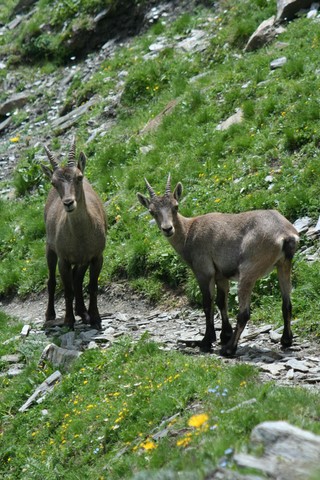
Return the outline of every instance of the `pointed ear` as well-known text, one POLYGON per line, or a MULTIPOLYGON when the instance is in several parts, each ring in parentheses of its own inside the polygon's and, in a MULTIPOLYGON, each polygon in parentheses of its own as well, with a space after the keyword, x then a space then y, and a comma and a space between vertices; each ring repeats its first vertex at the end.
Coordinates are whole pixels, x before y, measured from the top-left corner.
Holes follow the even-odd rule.
POLYGON ((179 201, 183 191, 183 188, 181 182, 178 182, 174 190, 173 195, 176 200, 179 201))
POLYGON ((145 208, 149 209, 150 204, 150 200, 146 197, 140 193, 137 193, 137 197, 139 201, 145 208))
POLYGON ((80 152, 79 158, 78 165, 77 165, 79 169, 83 174, 85 169, 87 159, 84 153, 82 152, 80 152))
POLYGON ((45 176, 50 180, 51 180, 53 174, 53 170, 49 167, 47 165, 41 164, 40 165, 42 170, 45 176))

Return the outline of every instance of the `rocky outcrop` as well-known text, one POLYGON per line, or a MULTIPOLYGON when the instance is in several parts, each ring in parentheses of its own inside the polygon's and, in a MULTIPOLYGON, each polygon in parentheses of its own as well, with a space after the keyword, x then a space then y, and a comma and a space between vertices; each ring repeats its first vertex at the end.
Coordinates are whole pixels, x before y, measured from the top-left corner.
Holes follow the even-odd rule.
POLYGON ((313 13, 310 17, 314 17, 320 5, 309 0, 277 0, 277 11, 276 15, 262 22, 255 32, 250 37, 244 49, 246 52, 258 49, 271 42, 276 36, 285 31, 284 27, 279 24, 292 20, 302 11, 308 12, 311 7, 313 13))
POLYGON ((18 109, 22 107, 28 102, 30 98, 30 94, 23 92, 21 92, 13 95, 4 102, 4 103, 0 104, 0 116, 5 116, 9 113, 16 109, 18 109))
POLYGON ((284 27, 275 24, 275 16, 273 16, 261 23, 257 30, 253 33, 249 39, 245 48, 245 51, 250 51, 255 50, 263 46, 267 43, 271 42, 276 36, 285 31, 284 27))
POLYGON ((38 0, 19 0, 13 10, 12 14, 12 18, 16 16, 18 14, 24 13, 26 12, 36 4, 38 0))
POLYGON ((309 10, 312 4, 314 3, 313 0, 277 0, 277 10, 276 21, 282 22, 283 21, 290 21, 294 19, 301 10, 305 10, 305 11, 309 10))

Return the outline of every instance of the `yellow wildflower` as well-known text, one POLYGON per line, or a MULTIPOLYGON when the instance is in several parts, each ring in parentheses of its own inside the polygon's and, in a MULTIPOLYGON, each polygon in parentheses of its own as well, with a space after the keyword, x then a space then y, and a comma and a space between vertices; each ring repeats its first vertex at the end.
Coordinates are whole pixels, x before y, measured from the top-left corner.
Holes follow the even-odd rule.
POLYGON ((147 440, 140 445, 144 450, 152 450, 157 448, 157 446, 155 442, 151 440, 147 440))
POLYGON ((191 434, 187 434, 187 435, 178 440, 177 439, 176 445, 179 447, 187 447, 191 441, 191 434))
POLYGON ((200 428, 207 422, 209 418, 207 414, 196 414, 189 418, 188 425, 195 428, 200 428))

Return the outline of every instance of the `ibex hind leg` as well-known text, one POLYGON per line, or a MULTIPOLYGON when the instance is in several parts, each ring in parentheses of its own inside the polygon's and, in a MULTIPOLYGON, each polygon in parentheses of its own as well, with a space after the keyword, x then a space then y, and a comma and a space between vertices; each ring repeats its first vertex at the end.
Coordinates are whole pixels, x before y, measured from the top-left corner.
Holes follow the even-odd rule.
POLYGON ((90 322, 90 317, 87 309, 84 302, 83 293, 83 283, 85 275, 89 265, 83 265, 79 266, 77 265, 73 267, 73 279, 75 298, 75 314, 81 317, 82 321, 87 324, 91 323, 90 322))
POLYGON ((284 327, 283 334, 281 338, 281 343, 283 348, 287 348, 292 345, 293 335, 291 329, 292 307, 290 293, 291 295, 291 273, 292 263, 290 259, 285 259, 283 262, 277 265, 277 269, 279 284, 281 292, 282 298, 282 311, 284 323, 284 327))
POLYGON ((90 299, 89 302, 89 313, 91 327, 92 326, 96 328, 101 329, 101 318, 98 309, 97 303, 98 285, 98 281, 99 275, 101 271, 103 263, 103 255, 95 258, 91 261, 90 266, 90 274, 89 287, 88 285, 90 299))
POLYGON ((216 334, 214 324, 214 306, 213 302, 215 286, 214 282, 214 278, 210 277, 205 277, 201 278, 197 277, 202 294, 203 310, 205 315, 206 321, 206 328, 204 338, 200 341, 196 341, 195 344, 199 346, 201 351, 207 353, 212 352, 212 345, 216 340, 216 334))
POLYGON ((217 282, 217 290, 216 303, 220 311, 222 323, 222 328, 220 338, 222 346, 223 345, 227 344, 230 340, 233 334, 233 330, 228 317, 228 304, 229 282, 227 279, 222 279, 217 282))
POLYGON ((46 255, 49 273, 47 285, 48 291, 48 301, 46 313, 45 315, 46 321, 55 320, 56 316, 54 305, 54 300, 56 284, 56 276, 57 256, 55 252, 51 249, 47 249, 46 255))

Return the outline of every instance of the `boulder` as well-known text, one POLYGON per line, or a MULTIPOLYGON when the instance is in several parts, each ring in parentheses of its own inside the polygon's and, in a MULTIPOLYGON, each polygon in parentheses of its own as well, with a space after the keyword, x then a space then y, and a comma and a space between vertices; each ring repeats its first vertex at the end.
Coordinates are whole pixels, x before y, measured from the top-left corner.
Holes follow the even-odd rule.
POLYGON ((25 92, 21 92, 13 95, 4 102, 4 103, 0 104, 0 116, 5 116, 9 113, 18 108, 20 108, 24 106, 29 100, 30 96, 30 94, 25 92))
POLYGON ((243 120, 243 113, 242 109, 238 108, 235 114, 234 114, 224 121, 219 124, 216 128, 216 130, 220 130, 222 131, 226 130, 232 126, 232 125, 241 123, 243 120))
POLYGON ((311 477, 312 474, 317 471, 320 463, 320 436, 293 426, 284 421, 268 421, 257 425, 253 430, 251 436, 251 440, 254 450, 263 447, 263 456, 258 458, 252 455, 242 454, 234 454, 234 462, 240 467, 254 469, 273 479, 290 480, 298 480, 310 478, 319 478, 318 476, 311 477))
POLYGON ((281 26, 275 25, 275 16, 273 16, 268 19, 262 22, 256 31, 252 34, 247 43, 245 47, 244 51, 252 51, 262 47, 273 40, 277 35, 284 32, 286 30, 281 26))
POLYGON ((19 0, 13 10, 13 16, 16 16, 17 14, 24 13, 29 10, 37 1, 38 0, 19 0))
POLYGON ((293 20, 301 10, 308 10, 311 6, 314 0, 277 0, 277 10, 276 21, 280 22, 293 20))

